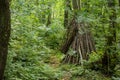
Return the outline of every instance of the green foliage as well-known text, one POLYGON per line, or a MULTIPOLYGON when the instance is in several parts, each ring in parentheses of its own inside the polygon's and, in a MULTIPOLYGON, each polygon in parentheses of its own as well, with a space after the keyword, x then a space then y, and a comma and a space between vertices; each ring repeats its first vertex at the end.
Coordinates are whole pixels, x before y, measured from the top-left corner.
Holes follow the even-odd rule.
POLYGON ((90 64, 91 63, 95 62, 100 61, 101 57, 102 59, 103 53, 104 52, 99 52, 101 51, 97 52, 92 52, 89 56, 90 59, 89 60, 90 64))
MULTIPOLYGON (((111 13, 107 7, 107 0, 82 0, 81 4, 82 6, 81 11, 77 11, 78 18, 77 16, 77 21, 81 23, 85 23, 89 24, 89 28, 94 37, 96 46, 96 52, 92 52, 89 56, 89 60, 87 61, 82 61, 84 62, 83 66, 67 65, 63 64, 59 65, 61 60, 64 56, 59 50, 61 45, 62 45, 64 39, 65 31, 66 31, 63 26, 64 16, 64 1, 66 0, 12 0, 11 3, 11 23, 12 27, 11 34, 11 38, 9 47, 9 51, 7 64, 5 74, 5 80, 71 80, 111 80, 110 78, 105 76, 98 71, 94 71, 88 68, 94 67, 93 66, 97 67, 101 68, 101 64, 99 64, 99 62, 103 56, 104 51, 106 47, 105 42, 106 44, 106 40, 105 37, 109 34, 109 14, 111 13), (52 14, 51 18, 51 24, 48 26, 46 26, 47 18, 50 13, 52 14), (50 6, 50 10, 48 9, 50 6)), ((120 71, 119 67, 120 62, 119 57, 120 59, 120 53, 118 53, 118 62, 115 68, 113 77, 111 78, 114 80, 119 80, 120 78, 120 71)), ((120 52, 120 33, 119 29, 120 24, 118 24, 117 33, 117 52, 120 52)), ((118 14, 116 22, 119 23, 120 21, 120 14, 119 16, 118 14)), ((118 13, 119 15, 120 11, 119 7, 116 7, 117 15, 118 13)), ((70 55, 74 55, 75 51, 69 50, 70 51, 70 55)), ((69 10, 69 14, 72 15, 72 10, 69 10)), ((69 16, 70 18, 74 16, 69 16)), ((81 30, 80 33, 82 33, 81 30)))
MULTIPOLYGON (((62 25, 62 21, 57 20, 53 20, 53 24, 52 24, 48 27, 43 24, 40 19, 41 15, 40 15, 42 11, 46 10, 44 14, 48 14, 46 9, 42 9, 47 7, 47 4, 51 4, 53 0, 49 1, 49 0, 45 2, 38 1, 39 4, 43 4, 44 3, 44 5, 37 5, 35 1, 27 0, 29 1, 19 0, 21 1, 12 0, 11 5, 11 16, 12 20, 11 21, 12 25, 11 38, 9 47, 9 51, 7 64, 5 74, 5 80, 58 80, 60 79, 62 74, 60 70, 54 68, 48 64, 45 63, 49 63, 52 55, 57 53, 57 54, 61 53, 58 51, 61 41, 62 42, 63 37, 65 29, 64 28, 62 25), (45 7, 40 7, 43 6, 45 7)), ((56 4, 54 3, 53 3, 54 5, 56 4)))
POLYGON ((53 79, 58 80, 61 78, 62 72, 61 74, 60 70, 54 69, 48 65, 44 63, 40 62, 39 63, 35 62, 37 63, 33 62, 35 63, 29 62, 20 62, 18 63, 19 62, 12 64, 9 66, 8 72, 10 73, 6 73, 7 78, 5 79, 8 80, 18 80, 16 79, 20 80, 18 79, 23 80, 29 80, 27 79, 32 80, 55 80, 53 79))
POLYGON ((66 77, 64 76, 69 77, 69 79, 67 78, 69 80, 112 80, 112 78, 105 76, 100 72, 99 71, 95 71, 90 69, 86 69, 82 66, 68 65, 65 65, 61 66, 61 69, 64 70, 64 75, 62 76, 66 77), (66 75, 65 76, 65 74, 66 74, 66 75))

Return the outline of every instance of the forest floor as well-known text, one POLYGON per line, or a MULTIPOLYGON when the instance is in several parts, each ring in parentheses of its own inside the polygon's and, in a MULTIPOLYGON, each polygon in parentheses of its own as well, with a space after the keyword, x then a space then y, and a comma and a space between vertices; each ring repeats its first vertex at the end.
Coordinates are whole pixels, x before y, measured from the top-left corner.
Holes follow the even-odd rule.
POLYGON ((62 67, 63 71, 64 71, 63 75, 60 80, 120 80, 118 79, 114 79, 110 77, 103 75, 101 72, 97 71, 90 70, 84 69, 83 69, 80 65, 77 69, 77 67, 66 64, 61 64, 61 60, 57 57, 56 56, 56 55, 52 56, 51 56, 49 64, 52 68, 56 69, 62 67), (84 70, 84 73, 83 71, 84 70))

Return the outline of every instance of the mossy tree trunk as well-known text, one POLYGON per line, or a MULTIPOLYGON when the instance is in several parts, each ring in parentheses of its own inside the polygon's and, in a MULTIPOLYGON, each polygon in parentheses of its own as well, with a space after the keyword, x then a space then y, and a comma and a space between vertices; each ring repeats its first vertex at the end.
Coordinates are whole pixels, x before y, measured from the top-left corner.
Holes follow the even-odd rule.
POLYGON ((67 28, 68 28, 69 18, 69 12, 71 9, 70 1, 71 2, 70 0, 65 0, 65 4, 64 15, 64 27, 67 28))
POLYGON ((8 41, 9 43, 10 31, 10 15, 9 4, 9 0, 0 0, 0 80, 3 80, 4 73, 6 62, 8 51, 8 43, 9 45, 8 41))
POLYGON ((107 40, 105 52, 102 59, 102 65, 104 72, 104 73, 108 74, 112 73, 114 68, 116 64, 117 59, 116 44, 116 27, 117 29, 116 16, 117 18, 115 7, 116 3, 115 2, 117 1, 113 0, 108 0, 109 15, 109 34, 106 38, 107 40))
POLYGON ((80 2, 82 1, 78 0, 72 0, 73 12, 74 15, 73 18, 70 23, 68 27, 69 27, 67 31, 67 38, 61 49, 61 50, 65 55, 64 60, 63 58, 63 63, 69 63, 78 64, 82 64, 82 60, 84 59, 87 60, 88 58, 88 54, 92 52, 93 51, 95 51, 95 45, 93 39, 89 30, 88 29, 89 26, 85 23, 81 23, 77 22, 77 12, 81 9, 80 2), (68 52, 71 50, 72 50, 72 52, 68 52))
POLYGON ((51 22, 52 11, 50 3, 48 6, 48 13, 46 26, 48 26, 52 23, 51 22))
POLYGON ((120 0, 118 1, 119 3, 119 7, 120 5, 120 0))

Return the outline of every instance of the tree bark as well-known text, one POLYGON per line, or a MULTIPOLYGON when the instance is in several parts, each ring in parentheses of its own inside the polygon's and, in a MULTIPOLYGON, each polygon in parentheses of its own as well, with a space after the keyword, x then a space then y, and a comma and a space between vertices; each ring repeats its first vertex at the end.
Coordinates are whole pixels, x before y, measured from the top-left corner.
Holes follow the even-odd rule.
POLYGON ((11 29, 10 22, 10 15, 9 4, 9 0, 0 0, 0 80, 3 80, 4 73, 6 62, 8 51, 8 43, 9 45, 8 41, 9 43, 10 31, 10 27, 11 29))

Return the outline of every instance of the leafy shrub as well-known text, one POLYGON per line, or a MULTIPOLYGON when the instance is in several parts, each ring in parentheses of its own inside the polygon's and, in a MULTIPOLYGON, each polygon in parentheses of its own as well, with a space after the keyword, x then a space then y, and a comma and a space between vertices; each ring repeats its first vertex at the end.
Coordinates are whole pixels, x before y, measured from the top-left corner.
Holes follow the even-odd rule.
POLYGON ((62 26, 61 21, 58 21, 48 27, 47 27, 39 21, 40 16, 37 10, 41 9, 40 6, 35 5, 35 2, 33 1, 28 0, 28 1, 21 0, 21 1, 12 0, 11 7, 11 16, 12 20, 11 21, 12 25, 11 38, 9 47, 9 51, 7 64, 5 74, 5 80, 59 80, 61 77, 61 71, 52 67, 48 64, 45 64, 51 62, 49 61, 51 56, 52 55, 58 53, 60 52, 57 50, 63 38, 64 31, 64 27, 62 26), (56 50, 53 50, 54 49, 56 50))

